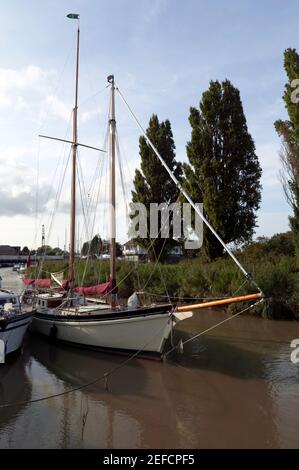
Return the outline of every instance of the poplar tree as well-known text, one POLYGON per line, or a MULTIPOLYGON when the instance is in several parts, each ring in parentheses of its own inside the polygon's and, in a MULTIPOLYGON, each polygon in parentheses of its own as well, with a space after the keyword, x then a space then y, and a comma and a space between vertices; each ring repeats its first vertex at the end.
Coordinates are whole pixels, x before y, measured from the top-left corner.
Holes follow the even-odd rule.
MULTIPOLYGON (((228 79, 222 82, 211 81, 208 90, 203 93, 199 108, 191 107, 189 119, 191 127, 191 138, 186 147, 189 164, 184 164, 185 185, 192 198, 196 202, 202 202, 205 215, 211 224, 226 243, 234 242, 238 244, 250 241, 253 235, 256 224, 256 212, 260 205, 261 197, 261 168, 255 150, 255 144, 248 130, 239 91, 228 79)), ((212 259, 223 255, 223 247, 209 230, 205 226, 204 231, 204 249, 208 257, 212 259)))
POLYGON ((85 256, 89 254, 92 255, 98 255, 101 253, 102 247, 102 241, 99 235, 95 235, 91 241, 84 242, 84 243, 81 250, 81 255, 85 256))
MULTIPOLYGON (((164 261, 169 249, 173 244, 172 233, 172 214, 169 219, 170 235, 170 239, 163 239, 160 235, 156 238, 150 238, 150 203, 165 203, 170 204, 178 201, 179 191, 176 186, 150 146, 148 144, 144 136, 139 137, 139 152, 141 160, 140 166, 141 170, 136 169, 134 180, 134 188, 132 192, 132 203, 143 203, 147 209, 147 238, 138 238, 138 243, 148 251, 149 258, 153 261, 157 259, 164 261)), ((176 161, 175 154, 175 145, 170 122, 167 120, 159 122, 157 115, 153 114, 149 121, 149 125, 146 132, 148 137, 154 145, 168 166, 180 181, 182 177, 182 169, 181 164, 176 161)), ((161 225, 161 214, 159 214, 158 225, 158 230, 160 233, 161 225)))
POLYGON ((285 86, 285 91, 283 97, 289 118, 288 120, 276 120, 275 127, 278 134, 282 139, 282 149, 280 155, 282 165, 281 176, 283 186, 287 201, 292 208, 293 214, 289 219, 293 240, 297 254, 299 254, 299 103, 299 56, 295 49, 285 49, 284 56, 284 67, 287 75, 288 81, 285 86))

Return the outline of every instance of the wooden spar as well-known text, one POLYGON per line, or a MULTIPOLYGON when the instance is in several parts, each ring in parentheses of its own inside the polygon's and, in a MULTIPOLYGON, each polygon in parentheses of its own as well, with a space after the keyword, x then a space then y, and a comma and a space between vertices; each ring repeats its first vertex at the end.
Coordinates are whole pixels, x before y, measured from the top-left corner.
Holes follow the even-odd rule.
POLYGON ((256 294, 251 294, 242 296, 234 297, 227 298, 213 301, 205 302, 197 304, 192 304, 181 306, 176 307, 175 311, 179 312, 183 312, 193 310, 191 311, 203 308, 207 308, 217 306, 225 305, 238 302, 261 299, 263 294, 259 293, 254 293, 256 294))
POLYGON ((74 269, 75 253, 75 235, 76 213, 76 178, 77 136, 77 121, 78 99, 78 85, 79 63, 79 49, 80 31, 78 26, 77 35, 77 46, 76 69, 76 74, 75 97, 75 104, 73 112, 73 133, 72 156, 72 169, 71 198, 71 210, 70 233, 70 246, 69 269, 69 275, 70 287, 72 288, 74 283, 75 275, 74 269))
POLYGON ((116 295, 116 227, 115 204, 115 132, 116 128, 115 111, 115 87, 114 76, 110 75, 107 79, 111 86, 110 117, 109 115, 110 137, 110 153, 109 157, 110 163, 109 167, 110 169, 110 278, 112 285, 110 300, 111 308, 115 309, 117 300, 116 295))
POLYGON ((50 136, 42 135, 40 135, 38 136, 44 138, 58 141, 72 144, 73 145, 77 145, 77 147, 79 146, 94 150, 106 153, 106 151, 95 147, 80 143, 76 143, 70 140, 62 139, 50 136))

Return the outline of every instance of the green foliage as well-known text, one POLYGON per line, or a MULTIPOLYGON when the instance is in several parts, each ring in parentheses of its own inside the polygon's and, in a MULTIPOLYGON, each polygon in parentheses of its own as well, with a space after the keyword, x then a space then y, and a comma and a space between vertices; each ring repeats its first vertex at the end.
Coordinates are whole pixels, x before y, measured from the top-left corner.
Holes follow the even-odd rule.
MULTIPOLYGON (((141 159, 141 171, 136 168, 134 180, 134 189, 132 192, 132 203, 142 203, 146 206, 148 215, 148 230, 150 226, 149 220, 150 214, 150 203, 165 203, 169 204, 177 201, 179 194, 179 190, 169 176, 167 172, 143 136, 139 138, 139 151, 141 159)), ((177 179, 181 181, 182 173, 181 164, 176 161, 175 156, 175 146, 170 122, 167 120, 159 122, 157 115, 153 115, 150 120, 147 131, 147 135, 177 179)), ((148 255, 152 261, 158 258, 162 261, 165 259, 169 248, 172 244, 171 231, 171 216, 169 222, 170 230, 170 238, 166 239, 159 237, 151 239, 149 232, 147 238, 138 239, 139 244, 148 250, 148 255)), ((158 231, 160 231, 161 225, 161 213, 158 222, 158 231)))
POLYGON ((294 246, 291 232, 287 232, 285 233, 276 234, 269 239, 265 237, 261 237, 247 246, 246 246, 240 256, 244 258, 244 255, 247 261, 261 259, 265 258, 274 260, 278 257, 282 255, 292 257, 295 255, 295 250, 294 246))
MULTIPOLYGON (((62 256, 64 253, 64 251, 58 247, 52 248, 51 246, 47 245, 39 247, 38 247, 36 251, 34 250, 31 251, 31 255, 44 256, 44 255, 51 256, 62 256)), ((23 251, 25 249, 24 247, 23 251)))
MULTIPOLYGON (((122 260, 117 262, 116 268, 119 287, 119 298, 127 298, 136 290, 145 291, 154 295, 177 297, 200 297, 205 298, 221 297, 235 294, 242 295, 255 292, 255 288, 248 283, 244 283, 244 277, 229 257, 224 257, 211 262, 205 261, 201 258, 183 261, 177 264, 153 263, 136 263, 122 260)), ((252 273, 265 294, 267 299, 255 313, 264 317, 290 319, 299 316, 299 272, 290 243, 290 233, 276 235, 269 239, 262 239, 247 246, 238 256, 252 273)), ((82 260, 75 260, 76 284, 87 286, 107 281, 109 277, 109 261, 91 260, 87 262, 82 260)), ((48 272, 64 271, 65 279, 68 274, 68 263, 63 261, 52 263, 46 263, 40 277, 48 277, 48 272)), ((228 309, 232 314, 240 310, 240 304, 232 304, 228 309)), ((35 277, 36 269, 30 267, 29 272, 30 277, 35 277)), ((160 300, 166 300, 162 296, 160 300)))
MULTIPOLYGON (((187 145, 187 155, 190 163, 183 166, 186 181, 185 186, 194 201, 203 203, 205 214, 212 225, 226 243, 235 242, 245 242, 251 240, 256 222, 255 212, 259 208, 261 197, 261 188, 260 184, 261 170, 255 150, 255 146, 252 138, 248 131, 239 91, 227 79, 221 83, 211 81, 208 90, 203 94, 199 109, 191 107, 189 120, 192 129, 190 141, 187 145)), ((223 255, 223 248, 211 233, 205 227, 204 232, 204 248, 208 256, 212 259, 223 255)))
POLYGON ((101 253, 102 249, 102 241, 99 235, 95 235, 92 239, 91 241, 84 242, 84 243, 81 250, 81 254, 84 256, 91 255, 98 255, 101 253))
POLYGON ((20 254, 24 256, 28 256, 30 252, 29 248, 26 246, 24 246, 20 253, 20 254))
POLYGON ((278 134, 282 139, 283 147, 281 154, 282 170, 282 182, 287 200, 293 211, 293 216, 289 218, 295 246, 298 258, 299 260, 299 117, 298 94, 291 82, 299 78, 299 56, 295 49, 285 49, 284 56, 284 67, 287 75, 288 81, 285 86, 285 90, 283 98, 289 116, 289 120, 276 120, 275 127, 278 134))

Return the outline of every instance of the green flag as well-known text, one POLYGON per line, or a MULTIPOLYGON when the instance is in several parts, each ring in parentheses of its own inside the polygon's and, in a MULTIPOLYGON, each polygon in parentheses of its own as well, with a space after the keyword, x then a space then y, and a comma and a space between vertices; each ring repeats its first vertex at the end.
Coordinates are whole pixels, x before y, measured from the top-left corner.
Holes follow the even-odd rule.
POLYGON ((79 14, 75 14, 71 13, 67 15, 67 18, 74 19, 79 19, 79 14))

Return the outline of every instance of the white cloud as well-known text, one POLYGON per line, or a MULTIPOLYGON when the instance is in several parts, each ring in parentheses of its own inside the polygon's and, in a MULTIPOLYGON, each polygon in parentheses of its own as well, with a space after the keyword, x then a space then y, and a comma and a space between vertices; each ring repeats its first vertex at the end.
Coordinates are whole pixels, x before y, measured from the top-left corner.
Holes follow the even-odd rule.
POLYGON ((0 69, 0 107, 4 107, 13 106, 21 102, 26 102, 25 95, 28 95, 28 92, 36 92, 40 93, 45 91, 49 85, 49 81, 53 75, 54 71, 43 71, 40 67, 33 65, 28 65, 27 67, 20 69, 0 69))
POLYGON ((100 108, 97 108, 97 109, 85 111, 80 114, 79 115, 79 120, 84 124, 90 121, 91 121, 101 114, 101 112, 102 112, 100 108))
MULTIPOLYGON (((5 149, 0 149, 0 180, 5 183, 1 185, 0 192, 0 216, 15 216, 21 214, 34 214, 36 210, 36 193, 37 189, 36 178, 36 174, 32 168, 21 162, 21 158, 28 154, 28 149, 21 147, 10 147, 5 149)), ((39 191, 40 193, 39 207, 40 211, 44 211, 48 200, 53 197, 53 193, 52 189, 45 179, 41 179, 40 182, 41 187, 39 191)))
POLYGON ((70 120, 71 112, 69 106, 64 102, 56 96, 52 95, 48 95, 45 99, 42 104, 42 111, 41 116, 43 119, 48 116, 51 115, 51 116, 60 118, 67 122, 70 120))

